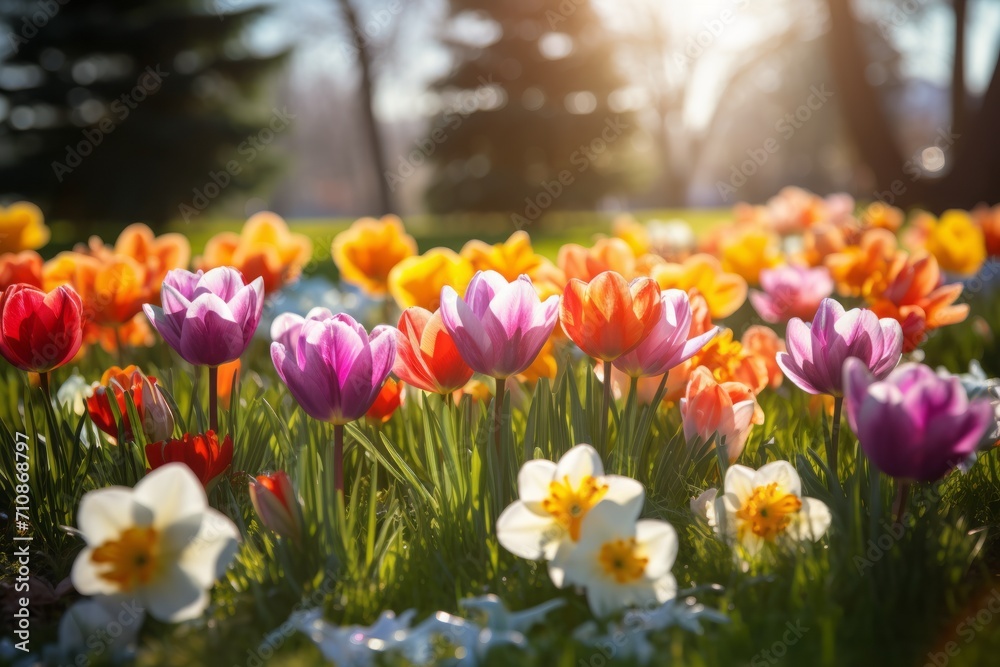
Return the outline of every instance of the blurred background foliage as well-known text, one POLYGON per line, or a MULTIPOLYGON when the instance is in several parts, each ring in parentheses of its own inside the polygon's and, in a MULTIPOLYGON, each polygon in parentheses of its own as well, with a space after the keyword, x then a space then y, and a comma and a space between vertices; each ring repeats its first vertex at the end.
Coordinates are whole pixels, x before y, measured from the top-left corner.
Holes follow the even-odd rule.
POLYGON ((933 210, 997 202, 996 179, 1000 171, 1000 68, 1000 5, 989 0, 726 0, 690 4, 674 0, 513 0, 501 3, 478 0, 261 0, 119 1, 1 0, 0 13, 0 203, 24 198, 38 202, 49 217, 85 226, 100 223, 201 223, 216 216, 239 218, 267 208, 290 218, 324 219, 383 213, 492 212, 496 228, 508 231, 519 216, 534 224, 558 210, 617 210, 730 205, 739 200, 761 202, 787 184, 933 210), (153 89, 135 92, 150 82, 146 68, 165 74, 153 89))

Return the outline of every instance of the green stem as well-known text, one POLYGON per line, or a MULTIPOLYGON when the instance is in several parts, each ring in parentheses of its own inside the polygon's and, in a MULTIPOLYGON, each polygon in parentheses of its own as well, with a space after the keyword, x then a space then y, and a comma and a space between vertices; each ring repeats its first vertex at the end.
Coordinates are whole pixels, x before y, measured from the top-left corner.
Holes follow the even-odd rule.
POLYGON ((898 481, 897 494, 894 503, 893 512, 895 523, 902 524, 902 520, 908 503, 910 490, 911 486, 910 482, 904 481, 898 481))
POLYGON ((209 409, 210 429, 218 435, 218 367, 214 366, 210 366, 208 370, 209 384, 209 409))
POLYGON ((496 386, 494 401, 494 442, 499 468, 499 479, 502 489, 506 479, 506 458, 502 450, 502 441, 503 405, 505 397, 506 385, 506 378, 495 378, 496 386))
POLYGON ((339 497, 343 499, 344 489, 344 427, 341 423, 334 425, 334 489, 339 497))
POLYGON ((51 403, 50 374, 50 372, 41 372, 39 374, 41 387, 46 398, 51 403))
POLYGON ((610 362, 604 362, 603 391, 603 406, 601 414, 601 445, 603 449, 601 453, 602 459, 606 459, 610 448, 609 437, 609 415, 611 403, 611 366, 610 362))
POLYGON ((828 464, 834 478, 838 478, 838 458, 840 434, 840 428, 843 398, 842 396, 836 396, 834 400, 834 409, 831 428, 831 435, 827 453, 828 464))

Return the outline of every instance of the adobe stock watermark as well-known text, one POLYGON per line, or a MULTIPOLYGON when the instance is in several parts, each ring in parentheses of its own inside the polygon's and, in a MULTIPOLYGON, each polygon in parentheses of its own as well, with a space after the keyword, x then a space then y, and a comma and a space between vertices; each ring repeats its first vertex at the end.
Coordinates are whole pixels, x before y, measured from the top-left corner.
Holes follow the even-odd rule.
POLYGON ((578 175, 586 172, 601 155, 622 136, 629 126, 621 120, 620 116, 605 119, 604 126, 599 135, 586 144, 582 144, 570 154, 569 162, 576 170, 564 169, 558 172, 555 179, 542 182, 540 191, 533 197, 525 197, 525 205, 521 213, 512 213, 510 219, 516 229, 520 230, 534 222, 574 183, 578 175))
POLYGON ((733 9, 724 9, 714 18, 705 20, 698 31, 690 34, 685 41, 683 51, 674 52, 673 60, 678 69, 683 69, 701 57, 705 52, 725 31, 727 26, 731 25, 736 19, 738 12, 750 4, 750 0, 733 0, 733 9))
POLYGON ((872 192, 874 199, 884 204, 891 206, 908 190, 909 184, 926 175, 925 162, 925 156, 928 152, 933 153, 933 158, 941 160, 942 164, 949 150, 962 135, 952 131, 952 126, 937 128, 932 144, 914 152, 912 156, 904 162, 901 169, 904 176, 908 176, 907 180, 900 178, 893 181, 886 190, 872 192))
POLYGON ((751 667, 766 667, 779 663, 787 654, 789 648, 797 644, 805 634, 809 632, 810 628, 803 626, 801 620, 794 623, 787 622, 785 631, 780 638, 768 647, 755 654, 750 661, 751 667))
POLYGON ((21 48, 34 38, 43 27, 58 14, 62 6, 66 5, 71 0, 38 0, 34 5, 38 8, 26 14, 21 17, 21 24, 16 32, 10 31, 7 37, 11 47, 11 55, 17 54, 21 48))
POLYGON ((81 165, 84 159, 93 153, 104 140, 105 136, 111 133, 145 100, 159 91, 164 79, 171 75, 159 65, 147 67, 139 77, 135 87, 118 97, 109 104, 108 109, 115 116, 106 115, 96 124, 81 131, 82 139, 75 144, 65 145, 66 155, 63 162, 54 161, 50 164, 59 183, 81 165))
POLYGON ((267 124, 256 132, 248 136, 238 146, 236 150, 237 156, 227 161, 219 171, 210 170, 207 175, 207 180, 203 185, 192 189, 192 198, 189 203, 181 203, 178 208, 178 212, 185 222, 189 223, 203 211, 232 183, 232 179, 240 174, 245 166, 251 163, 275 140, 276 136, 289 128, 296 115, 283 106, 280 110, 275 107, 267 124))
MULTIPOLYGON (((770 136, 762 142, 762 146, 746 149, 747 159, 738 164, 731 164, 729 181, 717 181, 716 188, 723 202, 728 202, 731 195, 746 184, 767 162, 770 158, 780 150, 782 144, 776 136, 770 136)), ((773 128, 782 141, 788 141, 808 122, 813 118, 814 114, 821 110, 834 93, 824 84, 818 85, 810 85, 808 97, 794 111, 787 113, 776 121, 773 128)))
POLYGON ((896 28, 900 27, 911 17, 928 4, 927 0, 905 0, 901 3, 891 5, 884 15, 876 21, 876 25, 884 39, 890 39, 892 35, 892 28, 896 28))
POLYGON ((425 164, 430 156, 434 154, 439 146, 448 140, 450 132, 458 130, 469 116, 479 108, 481 103, 495 103, 498 98, 497 85, 490 74, 487 78, 480 76, 478 80, 479 84, 474 93, 460 98, 454 110, 443 114, 441 121, 425 138, 415 141, 412 150, 399 157, 395 171, 386 171, 383 175, 392 192, 414 174, 418 168, 425 164))
POLYGON ((970 644, 976 636, 992 623, 1000 612, 1000 589, 994 588, 981 608, 961 621, 955 628, 956 635, 963 640, 963 645, 953 640, 949 641, 941 647, 942 651, 932 651, 927 653, 927 661, 924 667, 946 667, 952 659, 960 653, 964 645, 970 644))
POLYGON ((402 13, 405 4, 400 0, 391 0, 386 7, 375 9, 363 22, 358 24, 352 31, 353 41, 342 40, 340 48, 341 55, 348 59, 356 58, 361 48, 365 48, 373 44, 374 40, 380 36, 390 25, 394 17, 402 13))

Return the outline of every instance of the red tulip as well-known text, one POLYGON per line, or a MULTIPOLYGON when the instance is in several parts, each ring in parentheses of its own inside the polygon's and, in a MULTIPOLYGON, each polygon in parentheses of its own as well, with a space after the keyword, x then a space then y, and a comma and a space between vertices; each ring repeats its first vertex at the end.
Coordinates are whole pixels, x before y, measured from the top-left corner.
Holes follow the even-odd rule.
POLYGON ((17 368, 31 372, 46 373, 69 362, 79 351, 83 338, 83 310, 81 298, 71 286, 61 286, 48 293, 35 287, 25 284, 15 284, 6 289, 0 297, 0 355, 17 368))
POLYGON ((194 473, 206 488, 229 467, 233 457, 233 442, 228 434, 220 446, 216 433, 210 430, 203 434, 184 434, 183 439, 172 439, 146 445, 146 455, 152 471, 168 462, 180 462, 186 464, 194 473))
POLYGON ((294 489, 286 472, 278 471, 269 475, 261 475, 251 480, 249 489, 251 501, 262 524, 280 536, 299 540, 302 535, 302 510, 294 489))
POLYGON ((434 393, 447 394, 464 386, 473 375, 473 371, 462 358, 454 341, 445 329, 440 311, 431 312, 419 307, 410 307, 403 311, 398 323, 396 360, 393 371, 401 380, 420 389, 434 393))
POLYGON ((384 423, 388 421, 403 402, 403 391, 405 384, 401 381, 397 381, 392 378, 387 378, 374 402, 366 413, 368 418, 384 423))
POLYGON ((145 375, 136 366, 132 365, 124 369, 114 366, 107 370, 102 377, 100 385, 96 387, 93 394, 86 401, 88 413, 97 427, 112 437, 118 438, 119 432, 118 425, 111 407, 111 394, 115 397, 122 420, 125 439, 131 441, 134 437, 134 430, 127 413, 126 393, 130 394, 140 420, 142 430, 148 441, 154 442, 168 439, 173 431, 174 423, 172 411, 162 393, 155 377, 145 375))

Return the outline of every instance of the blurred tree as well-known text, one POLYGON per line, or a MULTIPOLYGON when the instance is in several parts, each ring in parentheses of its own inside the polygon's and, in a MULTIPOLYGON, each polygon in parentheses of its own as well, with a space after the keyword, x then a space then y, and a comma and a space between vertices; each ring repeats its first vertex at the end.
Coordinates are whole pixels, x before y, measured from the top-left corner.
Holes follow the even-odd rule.
MULTIPOLYGON (((840 101, 854 144, 872 173, 878 198, 900 206, 920 205, 933 211, 956 207, 970 208, 981 202, 993 204, 1000 201, 1000 193, 996 186, 1000 171, 1000 133, 995 130, 1000 114, 1000 57, 985 90, 974 109, 969 103, 970 93, 966 84, 965 53, 969 6, 966 0, 948 0, 939 4, 950 5, 954 15, 953 54, 951 73, 951 126, 938 129, 938 136, 928 137, 928 144, 937 145, 944 157, 945 168, 937 173, 917 169, 900 149, 893 132, 894 121, 886 111, 882 93, 867 77, 871 63, 868 39, 873 33, 857 15, 851 0, 826 0, 830 16, 830 60, 837 87, 842 96, 840 101)), ((921 2, 903 6, 903 21, 923 8, 921 2)))
POLYGON ((549 208, 592 208, 604 197, 631 189, 638 170, 629 150, 637 122, 631 114, 616 108, 613 95, 625 85, 615 66, 613 40, 587 0, 516 0, 501 3, 490 0, 451 0, 449 16, 443 27, 443 40, 457 59, 453 70, 434 87, 441 108, 420 148, 401 158, 388 177, 395 185, 426 160, 436 167, 426 197, 430 210, 441 212, 462 210, 510 212, 519 217, 515 222, 530 224, 549 208))
POLYGON ((264 4, 235 8, 228 0, 213 3, 171 0, 97 0, 85 2, 45 1, 0 3, 0 23, 4 24, 6 55, 0 62, 0 111, 0 180, 4 198, 19 197, 38 202, 49 216, 79 222, 102 221, 162 223, 179 217, 192 222, 228 188, 243 189, 255 186, 271 170, 263 150, 295 117, 280 109, 270 110, 251 104, 265 72, 284 57, 284 52, 262 57, 251 52, 243 40, 247 26, 266 11, 264 4))

